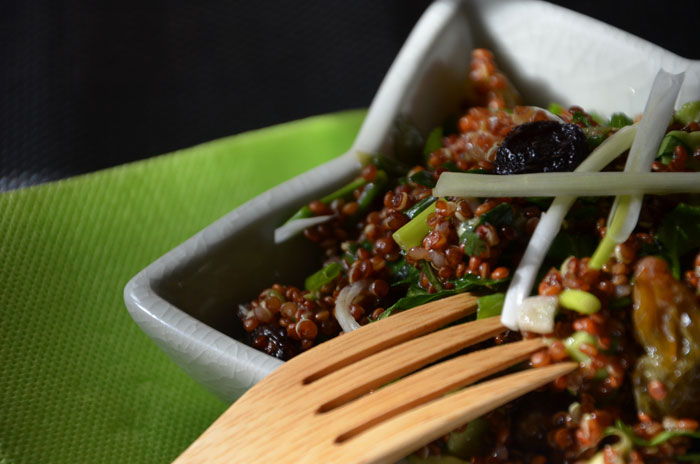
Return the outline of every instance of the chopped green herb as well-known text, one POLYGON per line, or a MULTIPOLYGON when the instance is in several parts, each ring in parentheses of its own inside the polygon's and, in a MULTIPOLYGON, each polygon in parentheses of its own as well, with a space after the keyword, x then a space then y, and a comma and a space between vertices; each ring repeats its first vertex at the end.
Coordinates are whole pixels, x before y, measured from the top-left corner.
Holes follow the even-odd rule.
POLYGON ((486 251, 487 247, 486 242, 479 237, 476 233, 470 230, 468 230, 460 237, 460 241, 464 244, 464 253, 469 256, 480 256, 486 251))
POLYGON ((608 125, 612 128, 618 129, 628 125, 633 125, 633 120, 623 113, 614 113, 610 118, 608 125))
POLYGON ((592 124, 584 113, 578 111, 574 111, 572 114, 572 121, 575 123, 579 123, 583 125, 585 127, 592 127, 592 124))
POLYGON ((409 295, 398 300, 396 303, 385 310, 380 317, 380 319, 384 319, 394 313, 408 309, 436 300, 450 296, 456 293, 454 290, 443 290, 443 291, 430 294, 428 293, 409 295))
MULTIPOLYGON (((683 146, 688 154, 694 154, 700 147, 700 131, 688 132, 675 130, 668 132, 663 138, 656 157, 660 161, 668 166, 673 158, 675 149, 678 145, 683 146)), ((686 167, 696 171, 700 170, 700 163, 692 156, 688 156, 686 163, 686 167)))
POLYGON ((688 102, 682 105, 680 109, 675 113, 675 119, 683 124, 689 124, 692 122, 700 122, 700 101, 691 101, 693 102, 688 102))
POLYGON ((615 426, 608 427, 605 431, 605 435, 611 435, 619 433, 623 434, 626 437, 636 446, 645 447, 655 447, 667 441, 672 438, 682 436, 696 439, 700 439, 700 432, 696 431, 678 430, 665 430, 659 433, 649 440, 643 439, 636 434, 631 426, 629 426, 618 420, 615 426))
POLYGON ((495 227, 512 226, 515 215, 513 207, 507 203, 501 203, 482 215, 481 218, 480 224, 488 223, 495 227))
POLYGON ((410 219, 412 219, 421 212, 436 201, 436 197, 429 196, 418 202, 410 208, 403 212, 410 219))
POLYGON ((421 269, 427 278, 430 283, 435 289, 435 290, 439 292, 443 290, 443 287, 440 281, 435 274, 431 266, 427 261, 424 260, 420 262, 421 269))
POLYGON ((478 301, 477 319, 482 319, 496 316, 500 316, 505 299, 505 293, 499 293, 501 292, 480 297, 478 301))
MULTIPOLYGON (((324 197, 320 201, 328 206, 334 199, 349 197, 356 189, 361 187, 368 182, 362 177, 358 177, 349 183, 339 189, 324 197)), ((299 219, 309 218, 314 216, 308 205, 304 205, 291 216, 286 223, 299 219)))
POLYGON ((337 262, 331 262, 318 271, 306 278, 305 283, 305 288, 310 291, 314 291, 331 282, 341 274, 342 266, 337 262))
POLYGON ((352 219, 356 220, 363 216, 367 212, 374 201, 379 195, 383 193, 388 181, 388 175, 382 170, 377 170, 376 176, 374 180, 366 184, 357 200, 358 206, 357 212, 353 215, 352 219))
POLYGON ((407 263, 403 257, 396 261, 388 263, 387 267, 392 277, 391 286, 397 286, 407 284, 417 284, 420 277, 420 271, 414 266, 407 263))
POLYGON ((422 170, 412 175, 408 178, 411 182, 431 188, 435 187, 437 181, 436 180, 432 172, 427 170, 422 170))
POLYGON ((666 215, 658 232, 656 237, 662 246, 671 264, 671 269, 673 274, 676 279, 680 279, 680 259, 683 255, 691 250, 700 246, 700 206, 694 206, 683 203, 679 203, 671 212, 666 215))
POLYGON ((467 274, 461 278, 450 281, 456 286, 450 290, 443 290, 432 294, 428 293, 422 288, 414 286, 410 287, 406 297, 401 298, 393 305, 385 310, 380 319, 387 317, 396 312, 401 311, 433 301, 460 293, 473 290, 479 288, 488 288, 492 289, 507 281, 509 279, 501 279, 497 280, 489 279, 482 279, 475 275, 467 274))
POLYGON ((550 103, 547 110, 555 115, 559 116, 563 113, 564 109, 560 104, 556 103, 550 103))

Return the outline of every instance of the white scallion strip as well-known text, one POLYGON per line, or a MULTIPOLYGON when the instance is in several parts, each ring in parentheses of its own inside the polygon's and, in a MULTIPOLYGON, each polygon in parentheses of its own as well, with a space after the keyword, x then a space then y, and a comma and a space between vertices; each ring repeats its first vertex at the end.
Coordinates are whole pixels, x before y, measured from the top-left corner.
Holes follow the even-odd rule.
POLYGON ((282 243, 290 238, 306 229, 306 228, 321 224, 328 221, 335 216, 331 215, 324 215, 322 216, 318 216, 290 221, 275 229, 274 234, 274 240, 276 244, 282 243))
POLYGON ((450 196, 465 197, 521 197, 578 196, 609 196, 618 195, 691 193, 700 192, 700 173, 690 172, 657 173, 607 172, 568 172, 523 174, 503 176, 449 172, 444 172, 433 190, 433 196, 440 197, 450 196))
MULTIPOLYGON (((674 75, 661 70, 656 77, 640 123, 637 135, 632 145, 625 167, 625 172, 645 172, 649 171, 673 114, 674 105, 683 81, 684 73, 674 75)), ((613 239, 619 244, 627 239, 636 225, 641 209, 642 195, 634 195, 630 200, 630 209, 623 227, 618 230, 610 230, 613 239)), ((622 198, 617 198, 611 209, 615 210, 622 198)), ((614 213, 609 217, 613 218, 614 213)))
MULTIPOLYGON (((560 196, 555 198, 548 210, 541 218, 531 238, 521 261, 513 276, 505 298, 501 321, 505 326, 513 330, 518 330, 518 316, 519 308, 525 298, 529 296, 539 269, 553 239, 559 231, 562 221, 576 198, 572 196, 560 196)), ((594 172, 599 171, 624 152, 631 146, 637 130, 637 124, 623 128, 607 139, 588 156, 577 168, 575 172, 594 172)))
POLYGON ((558 307, 558 296, 532 296, 525 299, 521 304, 518 316, 518 325, 520 329, 525 331, 542 334, 547 334, 552 332, 554 328, 554 321, 558 307))
POLYGON ((356 282, 349 286, 344 287, 339 293, 336 299, 334 311, 334 315, 344 332, 349 332, 361 327, 355 319, 350 312, 350 306, 355 298, 368 286, 368 282, 364 280, 356 282))
MULTIPOLYGON (((658 151, 658 148, 671 120, 675 103, 683 81, 684 73, 674 75, 661 70, 655 78, 639 127, 638 133, 631 148, 625 167, 625 172, 645 172, 650 170, 653 161, 658 151)), ((636 226, 642 206, 643 194, 639 193, 631 195, 624 195, 616 197, 610 212, 606 234, 589 262, 589 266, 599 270, 611 255, 615 245, 624 242, 630 235, 636 226)))

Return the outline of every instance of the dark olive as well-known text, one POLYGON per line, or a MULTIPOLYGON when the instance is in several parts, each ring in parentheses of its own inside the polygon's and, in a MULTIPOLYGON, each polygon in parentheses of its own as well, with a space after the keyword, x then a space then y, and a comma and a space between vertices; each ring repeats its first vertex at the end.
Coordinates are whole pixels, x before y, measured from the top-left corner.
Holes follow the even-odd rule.
POLYGON ((495 173, 500 174, 519 174, 523 173, 572 171, 587 155, 589 150, 586 136, 578 126, 573 124, 563 124, 553 121, 538 121, 520 125, 510 131, 498 148, 495 163, 495 173))

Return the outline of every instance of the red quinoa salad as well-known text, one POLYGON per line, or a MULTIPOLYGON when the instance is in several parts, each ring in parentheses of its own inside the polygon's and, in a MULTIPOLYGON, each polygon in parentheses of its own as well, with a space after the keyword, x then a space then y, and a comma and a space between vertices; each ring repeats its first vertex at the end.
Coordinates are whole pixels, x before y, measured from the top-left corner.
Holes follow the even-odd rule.
POLYGON ((474 50, 469 77, 468 98, 462 112, 424 136, 406 118, 396 121, 393 156, 367 155, 360 175, 346 186, 301 208, 283 228, 302 226, 304 236, 324 250, 324 263, 300 285, 276 283, 237 310, 251 346, 284 361, 330 338, 423 303, 467 291, 480 296, 476 318, 500 317, 508 329, 485 345, 496 345, 544 335, 548 347, 532 355, 528 363, 534 367, 573 359, 581 368, 464 426, 409 457, 411 463, 586 463, 595 464, 700 462, 700 196, 700 102, 684 102, 673 112, 682 77, 659 73, 643 115, 616 114, 604 119, 577 106, 566 108, 553 104, 547 109, 524 105, 508 79, 498 70, 490 51, 474 50))

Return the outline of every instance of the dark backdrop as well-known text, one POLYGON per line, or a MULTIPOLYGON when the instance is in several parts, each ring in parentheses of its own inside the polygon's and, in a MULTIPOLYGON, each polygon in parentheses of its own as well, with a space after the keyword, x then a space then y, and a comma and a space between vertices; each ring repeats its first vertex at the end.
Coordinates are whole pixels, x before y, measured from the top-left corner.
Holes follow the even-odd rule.
MULTIPOLYGON (((0 2, 0 191, 83 173, 155 155, 227 135, 316 114, 368 106, 377 87, 414 23, 430 2, 426 0, 274 1, 155 0, 151 1, 21 0, 0 2)), ((700 58, 696 26, 700 16, 697 0, 657 2, 630 0, 588 2, 559 0, 554 2, 603 20, 689 58, 700 58)))

